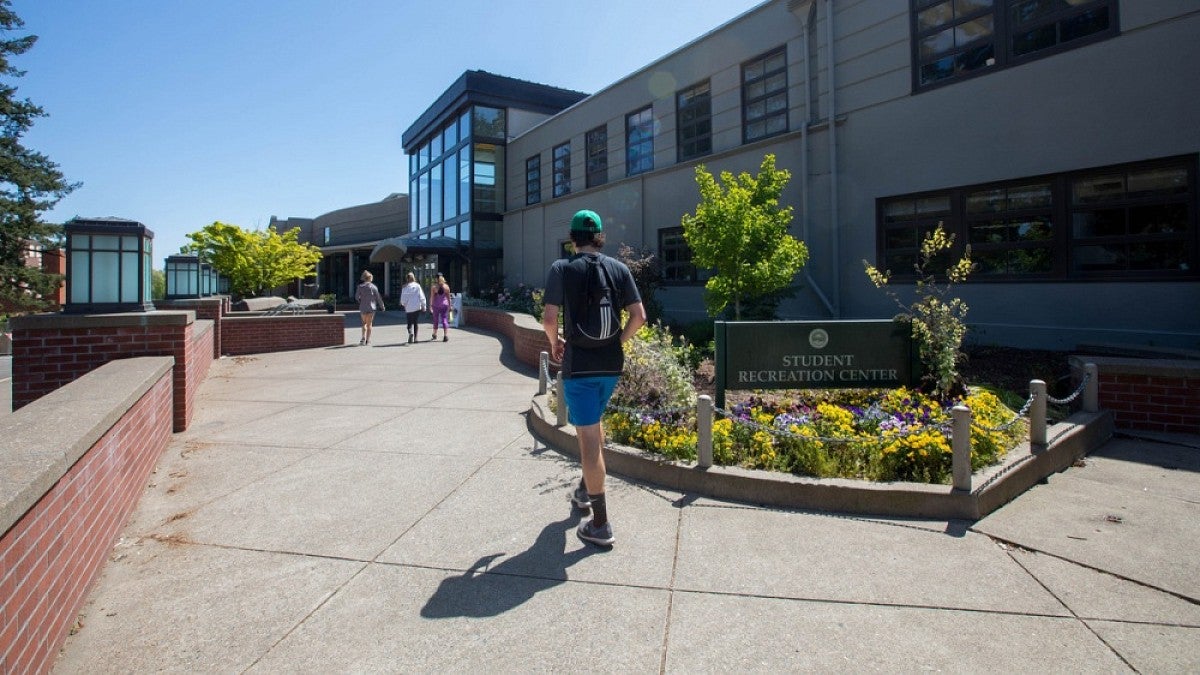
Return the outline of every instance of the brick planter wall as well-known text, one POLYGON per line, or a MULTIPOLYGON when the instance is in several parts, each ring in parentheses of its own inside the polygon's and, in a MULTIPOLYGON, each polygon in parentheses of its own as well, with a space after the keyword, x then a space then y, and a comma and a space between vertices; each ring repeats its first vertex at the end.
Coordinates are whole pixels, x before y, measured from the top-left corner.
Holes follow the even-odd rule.
POLYGON ((170 356, 174 358, 174 411, 175 431, 185 430, 193 414, 195 393, 211 366, 215 333, 213 321, 196 321, 192 311, 155 311, 157 312, 100 315, 76 315, 46 314, 13 318, 12 406, 17 410, 111 361, 138 356, 170 356))
POLYGON ((1097 365, 1099 380, 1099 403, 1101 408, 1112 411, 1115 427, 1169 433, 1200 434, 1200 361, 1185 360, 1105 357, 1095 356, 1072 356, 1070 360, 1075 381, 1080 381, 1083 362, 1091 362, 1097 365))
POLYGON ((208 298, 175 300, 160 300, 155 302, 157 309, 189 310, 194 312, 197 320, 212 320, 217 327, 214 333, 212 356, 217 359, 222 355, 221 346, 221 332, 219 328, 221 319, 228 312, 229 298, 216 296, 208 298))
POLYGON ((345 341, 345 315, 313 312, 301 315, 278 315, 268 316, 260 314, 240 315, 236 313, 226 315, 221 319, 222 349, 224 354, 235 355, 294 350, 342 345, 345 341))
POLYGON ((5 418, 0 450, 7 475, 0 487, 0 673, 48 672, 67 633, 127 519, 144 490, 147 477, 170 440, 172 424, 171 359, 158 357, 127 359, 105 365, 5 418))
POLYGON ((533 317, 529 315, 482 307, 466 306, 463 310, 467 325, 502 334, 512 341, 514 352, 519 360, 535 368, 539 367, 540 352, 550 349, 541 324, 533 317))

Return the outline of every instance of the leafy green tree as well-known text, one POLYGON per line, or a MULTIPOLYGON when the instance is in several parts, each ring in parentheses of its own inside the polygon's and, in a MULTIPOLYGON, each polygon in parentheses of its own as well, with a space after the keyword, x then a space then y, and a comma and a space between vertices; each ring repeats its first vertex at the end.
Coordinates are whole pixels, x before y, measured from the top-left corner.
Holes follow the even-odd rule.
POLYGON ((961 299, 951 295, 952 284, 964 282, 973 269, 970 245, 966 246, 964 254, 958 261, 947 264, 944 283, 940 283, 931 267, 946 261, 954 241, 954 235, 947 235, 940 224, 922 239, 919 259, 913 268, 917 276, 915 284, 915 299, 907 305, 889 287, 891 270, 882 272, 864 260, 866 273, 876 287, 882 289, 902 311, 895 319, 911 324, 912 334, 918 345, 918 353, 925 370, 923 389, 946 398, 966 395, 966 387, 958 370, 963 356, 961 346, 967 330, 964 322, 968 307, 961 299))
POLYGON ((198 232, 187 234, 192 243, 183 247, 186 253, 197 254, 218 272, 230 280, 230 290, 237 295, 250 296, 263 295, 297 278, 303 279, 314 275, 316 265, 322 257, 320 250, 315 245, 298 242, 299 229, 292 229, 280 234, 273 225, 265 231, 244 229, 238 226, 217 221, 198 232))
POLYGON ((151 269, 151 276, 152 299, 155 300, 165 299, 166 291, 166 276, 164 270, 156 269, 151 269))
MULTIPOLYGON (((25 99, 16 99, 16 87, 0 80, 0 306, 13 313, 36 311, 52 308, 52 297, 61 284, 61 276, 43 272, 39 267, 26 267, 25 262, 27 250, 56 248, 61 243, 61 226, 42 222, 41 215, 79 185, 66 182, 58 167, 45 156, 22 145, 21 138, 38 118, 46 115, 42 108, 25 99)), ((10 0, 0 0, 0 77, 13 78, 24 76, 24 72, 11 65, 10 57, 23 54, 33 47, 38 37, 31 35, 9 37, 25 23, 9 8, 10 0)))
POLYGON ((715 317, 731 305, 735 320, 741 320, 744 303, 773 295, 785 289, 808 259, 809 254, 806 245, 789 234, 788 225, 792 219, 792 207, 779 207, 779 198, 790 177, 790 172, 775 168, 775 156, 767 153, 762 161, 758 175, 721 173, 719 183, 702 164, 695 169, 701 200, 694 213, 683 216, 682 223, 685 239, 692 251, 696 266, 714 268, 715 274, 706 281, 705 303, 709 315, 715 317))

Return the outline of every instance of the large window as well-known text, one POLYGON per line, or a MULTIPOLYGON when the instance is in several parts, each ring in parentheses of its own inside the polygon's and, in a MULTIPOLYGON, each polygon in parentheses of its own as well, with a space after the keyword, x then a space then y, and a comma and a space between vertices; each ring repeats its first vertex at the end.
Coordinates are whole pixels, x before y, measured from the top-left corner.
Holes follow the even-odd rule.
POLYGON ((710 275, 708 270, 698 270, 692 261, 692 252, 683 235, 683 227, 663 228, 658 233, 659 255, 662 262, 662 271, 664 282, 672 284, 693 284, 705 281, 710 275))
POLYGON ((504 191, 502 166, 504 166, 504 146, 488 143, 474 143, 473 175, 474 197, 472 210, 476 213, 502 213, 504 209, 503 195, 504 191))
POLYGON ((442 162, 443 170, 443 195, 445 219, 449 220, 457 216, 458 212, 456 199, 458 187, 457 169, 458 167, 455 155, 452 152, 449 157, 442 162))
POLYGON ((626 116, 626 173, 630 176, 653 170, 653 153, 654 149, 653 138, 654 126, 653 122, 652 107, 649 106, 626 116))
POLYGON ((526 204, 529 205, 535 204, 540 202, 541 187, 540 183, 541 175, 541 159, 539 154, 528 158, 526 161, 526 204))
POLYGON ((899 278, 912 278, 922 237, 940 223, 956 237, 956 243, 969 242, 976 267, 972 280, 1152 279, 1195 278, 1200 260, 1200 239, 1197 235, 1197 158, 1193 155, 904 196, 880 200, 878 207, 877 261, 899 278))
POLYGON ((413 232, 438 225, 443 222, 452 221, 470 211, 471 168, 470 123, 472 113, 469 107, 461 116, 452 118, 441 128, 434 131, 410 157, 410 208, 409 231, 413 232))
POLYGON ((1117 0, 911 0, 911 19, 914 89, 917 90, 1014 65, 1114 36, 1118 30, 1117 0))
POLYGON ((677 142, 678 162, 710 154, 712 150, 712 132, 710 83, 706 81, 679 92, 676 96, 677 116, 677 142))
POLYGON ((444 220, 442 207, 443 199, 442 172, 442 165, 439 163, 433 166, 429 173, 430 179, 430 224, 436 224, 444 220))
POLYGON ((418 200, 418 219, 415 227, 421 228, 429 226, 429 206, 430 174, 427 172, 420 175, 419 179, 418 200))
POLYGON ((505 110, 481 106, 475 106, 473 110, 473 118, 472 133, 477 138, 487 138, 504 140, 506 131, 506 117, 505 110))
POLYGON ((570 166, 571 156, 569 141, 553 148, 553 197, 560 197, 570 193, 570 181, 571 175, 570 166))
POLYGON ((607 183, 608 177, 607 127, 603 125, 586 132, 586 152, 587 156, 586 177, 586 186, 590 188, 607 183))
POLYGON ((749 142, 783 133, 788 130, 788 114, 786 52, 782 47, 742 65, 743 141, 749 142))
POLYGON ((470 172, 471 166, 470 156, 471 146, 468 144, 459 149, 458 156, 458 177, 459 183, 458 206, 458 214, 463 215, 469 213, 471 204, 470 195, 470 189, 472 181, 470 172))

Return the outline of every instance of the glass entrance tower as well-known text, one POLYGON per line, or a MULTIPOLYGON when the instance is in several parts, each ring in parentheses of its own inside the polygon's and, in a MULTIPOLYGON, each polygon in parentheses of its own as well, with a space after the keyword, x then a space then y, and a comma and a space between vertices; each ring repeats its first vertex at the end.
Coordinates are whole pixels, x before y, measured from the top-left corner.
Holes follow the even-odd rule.
POLYGON ((409 157, 410 253, 435 255, 437 270, 445 274, 452 287, 474 295, 500 281, 503 275, 503 214, 505 210, 505 151, 507 140, 586 97, 584 93, 524 81, 480 71, 467 71, 438 98, 402 135, 403 150, 409 157))

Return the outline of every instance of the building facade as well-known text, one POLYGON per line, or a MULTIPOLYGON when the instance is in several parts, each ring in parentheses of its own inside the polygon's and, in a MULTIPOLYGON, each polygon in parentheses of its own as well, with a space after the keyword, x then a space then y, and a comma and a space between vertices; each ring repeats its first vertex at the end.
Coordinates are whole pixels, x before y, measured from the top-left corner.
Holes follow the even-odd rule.
POLYGON ((352 298, 362 271, 370 271, 384 296, 397 297, 403 284, 402 261, 371 261, 372 252, 382 243, 391 238, 405 236, 409 231, 408 194, 394 193, 377 202, 342 208, 314 218, 270 218, 270 225, 280 232, 299 228, 298 241, 314 245, 321 249, 323 257, 318 265, 316 278, 298 282, 288 289, 289 293, 301 298, 316 298, 325 293, 334 293, 341 299, 352 298))
MULTIPOLYGON (((695 169, 754 173, 768 152, 793 176, 780 201, 794 210, 792 234, 807 243, 812 257, 780 311, 782 319, 889 318, 897 309, 865 276, 864 261, 892 271, 896 290, 911 293, 912 266, 922 236, 940 223, 961 247, 969 242, 977 269, 955 292, 970 306, 971 339, 986 343, 1061 349, 1083 344, 1140 344, 1200 349, 1200 239, 1197 234, 1197 159, 1200 154, 1200 7, 1192 0, 1091 0, 1068 3, 1021 0, 771 0, 556 114, 524 127, 510 125, 497 188, 504 196, 497 256, 507 283, 541 286, 549 264, 561 254, 571 214, 586 207, 603 215, 611 254, 621 242, 654 250, 664 262, 669 286, 658 293, 668 316, 683 323, 704 319, 703 271, 691 265, 679 220, 698 205, 695 169)), ((411 175, 422 176, 419 156, 411 175)))

